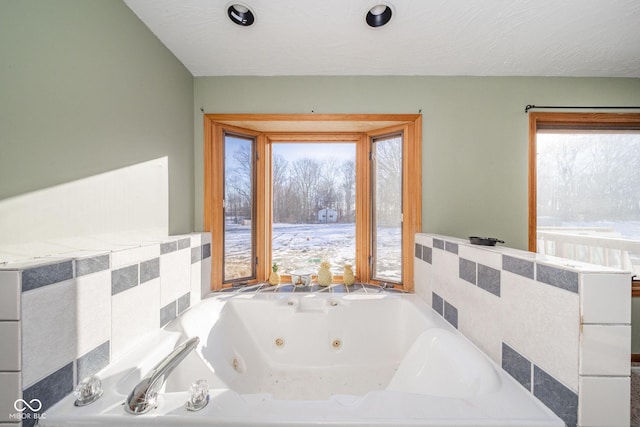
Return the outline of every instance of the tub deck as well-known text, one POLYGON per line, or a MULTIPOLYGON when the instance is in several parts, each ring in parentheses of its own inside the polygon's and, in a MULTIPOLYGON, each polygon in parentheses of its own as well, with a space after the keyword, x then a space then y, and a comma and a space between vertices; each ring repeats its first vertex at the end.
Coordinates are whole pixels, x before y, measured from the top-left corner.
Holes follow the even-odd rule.
POLYGON ((384 292, 321 292, 217 293, 193 307, 153 336, 147 337, 125 358, 110 365, 100 373, 105 390, 103 397, 91 405, 75 408, 72 394, 47 411, 46 419, 40 421, 40 426, 100 426, 119 425, 189 426, 312 425, 348 426, 361 425, 390 426, 413 425, 428 426, 561 427, 564 423, 415 295, 384 292), (142 377, 177 345, 192 336, 200 336, 200 344, 169 377, 160 396, 158 407, 148 414, 136 416, 125 413, 123 403, 126 396, 142 377), (201 378, 207 379, 210 387, 210 403, 199 412, 190 412, 185 409, 190 384, 201 378))

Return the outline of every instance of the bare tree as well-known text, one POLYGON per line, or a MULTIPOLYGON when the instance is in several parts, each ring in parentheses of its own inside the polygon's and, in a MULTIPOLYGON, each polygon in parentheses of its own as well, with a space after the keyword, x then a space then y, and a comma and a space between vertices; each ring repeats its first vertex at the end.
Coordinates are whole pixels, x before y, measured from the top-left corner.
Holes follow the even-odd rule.
POLYGON ((315 200, 317 195, 320 179, 320 175, 322 167, 321 163, 316 159, 305 157, 293 162, 291 166, 291 182, 301 198, 301 219, 306 222, 312 221, 314 217, 313 210, 315 207, 315 200))
POLYGON ((341 182, 341 195, 343 203, 343 212, 341 216, 343 222, 351 222, 355 221, 355 177, 355 162, 350 160, 344 160, 340 166, 338 171, 341 182))

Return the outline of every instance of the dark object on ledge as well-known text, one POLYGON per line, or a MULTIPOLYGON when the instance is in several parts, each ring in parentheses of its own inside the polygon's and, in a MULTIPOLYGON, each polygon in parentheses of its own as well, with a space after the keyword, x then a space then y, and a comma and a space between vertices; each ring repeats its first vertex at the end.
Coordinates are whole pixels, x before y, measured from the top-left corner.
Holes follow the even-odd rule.
POLYGON ((489 237, 482 237, 470 236, 469 239, 471 244, 481 245, 488 246, 495 246, 497 242, 498 243, 506 243, 503 241, 495 238, 489 237))

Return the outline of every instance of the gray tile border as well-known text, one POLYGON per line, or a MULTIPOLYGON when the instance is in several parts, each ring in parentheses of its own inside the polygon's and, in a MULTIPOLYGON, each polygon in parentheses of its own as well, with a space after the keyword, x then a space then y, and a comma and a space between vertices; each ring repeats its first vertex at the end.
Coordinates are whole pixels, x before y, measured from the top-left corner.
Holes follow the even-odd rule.
POLYGON ((197 262, 201 261, 202 253, 202 247, 199 246, 191 248, 191 264, 197 263, 197 262))
POLYGON ((534 279, 534 262, 520 259, 506 255, 502 255, 502 269, 510 272, 530 279, 534 279))
POLYGON ((202 260, 203 260, 210 257, 211 255, 211 244, 209 243, 205 243, 207 244, 202 245, 202 260))
POLYGON ((531 362, 523 356, 503 342, 502 345, 502 368, 524 387, 530 392, 531 392, 532 379, 531 362))
POLYGON ((415 258, 422 259, 423 246, 421 244, 417 243, 415 243, 415 249, 414 254, 415 258))
POLYGON ((434 292, 432 292, 432 307, 436 312, 442 316, 443 316, 444 312, 444 299, 440 296, 434 292))
POLYGON ((423 261, 428 262, 426 263, 432 264, 432 248, 427 246, 423 246, 422 257, 423 261))
POLYGON ((551 285, 571 292, 578 293, 579 285, 579 276, 577 272, 562 269, 541 264, 536 264, 536 277, 537 281, 551 285))
POLYGON ((177 251, 178 245, 177 246, 177 241, 169 241, 171 242, 167 242, 161 243, 160 248, 160 254, 164 254, 172 252, 177 251))
POLYGON ((537 366, 534 365, 533 384, 533 394, 566 423, 567 426, 574 427, 577 425, 578 399, 578 395, 574 392, 562 384, 553 377, 537 366))
POLYGON ((182 296, 177 299, 177 314, 179 315, 183 312, 190 307, 191 294, 188 292, 182 296))
POLYGON ((459 278, 464 280, 472 284, 476 285, 476 263, 472 261, 463 258, 459 258, 459 278))
POLYGON ((449 252, 454 254, 458 254, 458 244, 453 242, 445 241, 445 250, 449 252))
POLYGON ((433 248, 441 249, 444 250, 445 246, 444 240, 433 238, 433 248))
POLYGON ((141 262, 140 265, 140 278, 139 282, 141 284, 154 279, 160 277, 160 258, 153 258, 153 259, 141 262))
POLYGON ((111 284, 112 290, 111 294, 112 296, 138 285, 138 263, 130 266, 121 268, 120 269, 112 270, 111 275, 111 284))
POLYGON ((453 326, 457 329, 458 327, 458 312, 457 308, 452 305, 445 300, 444 303, 444 318, 453 326))
POLYGON ((164 326, 177 317, 176 306, 177 300, 175 300, 160 309, 160 327, 164 326))
POLYGON ((81 382, 85 378, 93 375, 108 365, 110 361, 110 341, 107 341, 81 356, 76 360, 77 368, 77 379, 76 384, 81 382))
POLYGON ((22 290, 23 292, 39 288, 40 287, 68 280, 73 279, 74 275, 73 270, 73 260, 63 261, 63 262, 30 268, 21 272, 22 282, 22 290))
MULTIPOLYGON (((68 364, 27 388, 23 392, 23 399, 28 402, 34 399, 40 400, 42 406, 38 412, 40 415, 67 395, 72 392, 74 387, 73 376, 73 361, 68 364)), ((31 426, 35 425, 34 413, 26 407, 24 413, 30 415, 30 419, 23 419, 23 427, 31 426)))
POLYGON ((191 246, 191 240, 188 236, 187 238, 184 238, 177 241, 177 250, 181 250, 183 249, 190 248, 191 246))
POLYGON ((97 272, 107 270, 110 268, 110 254, 105 254, 94 257, 84 258, 75 260, 76 272, 76 277, 79 277, 97 272))
POLYGON ((500 297, 501 283, 501 271, 484 265, 482 264, 478 264, 477 271, 477 286, 499 297, 500 297))

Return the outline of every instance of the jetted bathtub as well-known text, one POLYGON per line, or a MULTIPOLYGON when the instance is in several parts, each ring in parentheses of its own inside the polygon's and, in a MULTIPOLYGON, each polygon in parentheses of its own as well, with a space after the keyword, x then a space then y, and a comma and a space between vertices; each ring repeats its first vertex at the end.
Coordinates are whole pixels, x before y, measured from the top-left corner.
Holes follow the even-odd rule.
POLYGON ((162 426, 210 425, 215 426, 288 426, 317 425, 346 426, 363 425, 386 426, 416 425, 427 426, 564 426, 563 422, 438 315, 416 295, 400 294, 258 294, 218 294, 202 301, 130 352, 127 357, 112 364, 99 373, 104 389, 104 395, 91 405, 74 407, 75 396, 69 396, 48 410, 41 426, 107 426, 111 425, 162 426), (123 404, 127 396, 146 374, 179 344, 194 336, 201 338, 198 347, 187 356, 169 376, 159 396, 157 407, 143 416, 126 413, 123 404), (191 383, 205 378, 210 390, 210 403, 200 411, 192 412, 185 408, 191 383))

